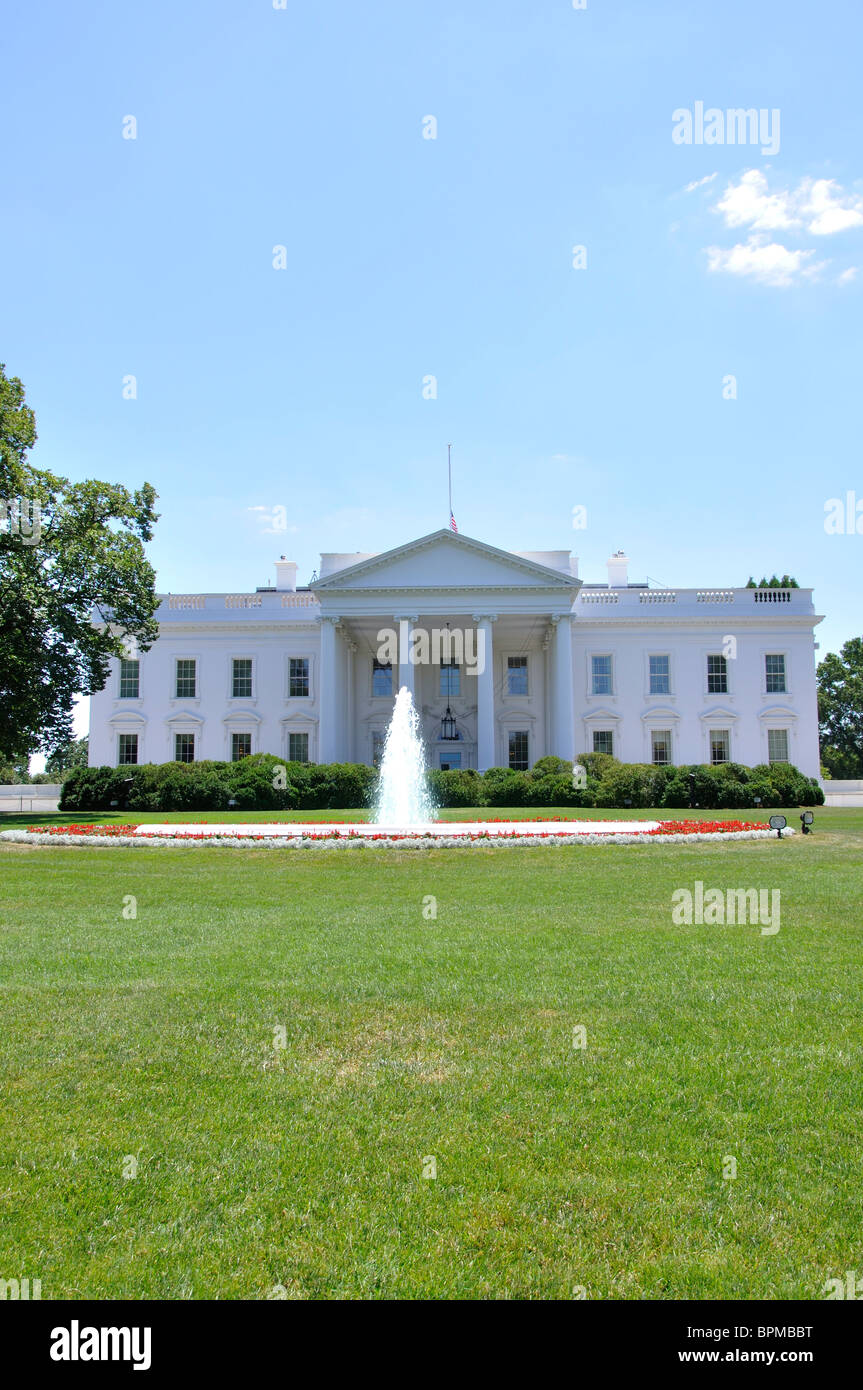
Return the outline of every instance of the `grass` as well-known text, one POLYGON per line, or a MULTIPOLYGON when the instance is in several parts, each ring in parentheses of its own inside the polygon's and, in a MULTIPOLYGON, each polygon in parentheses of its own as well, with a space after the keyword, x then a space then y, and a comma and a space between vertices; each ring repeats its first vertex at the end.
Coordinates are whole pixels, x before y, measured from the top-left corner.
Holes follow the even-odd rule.
MULTIPOLYGON (((0 953, 4 1030, 0 1166, 0 1277, 42 1278, 42 1298, 263 1298, 278 1284, 292 1297, 569 1298, 578 1285, 592 1298, 820 1298, 825 1279, 863 1268, 863 1189, 860 1185, 863 811, 817 809, 814 836, 719 845, 403 851, 109 850, 0 846, 0 953), (675 927, 670 894, 700 878, 709 886, 780 888, 782 930, 763 938, 756 926, 675 927), (587 1028, 587 1049, 572 1047, 575 1026, 587 1028), (723 1180, 725 1157, 737 1159, 737 1178, 723 1180), (424 1160, 435 1158, 437 1179, 423 1178, 424 1160)), ((6 816, 6 824, 64 819, 6 816)))

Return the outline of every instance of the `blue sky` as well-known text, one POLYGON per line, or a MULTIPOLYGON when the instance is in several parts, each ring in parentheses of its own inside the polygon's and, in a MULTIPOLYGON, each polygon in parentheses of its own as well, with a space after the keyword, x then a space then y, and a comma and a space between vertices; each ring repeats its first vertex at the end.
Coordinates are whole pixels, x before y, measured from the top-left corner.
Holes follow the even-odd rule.
POLYGON ((863 488, 859 435, 863 166, 858 67, 863 15, 859 3, 729 0, 723 4, 542 0, 347 1, 156 1, 135 5, 81 3, 20 6, 6 16, 2 113, 5 150, 0 359, 24 381, 40 427, 34 461, 67 474, 155 484, 163 514, 151 552, 162 590, 245 590, 273 580, 272 561, 284 550, 307 581, 321 550, 381 550, 447 524, 446 442, 454 443, 454 509, 461 531, 512 549, 573 548, 585 579, 604 580, 607 555, 626 548, 633 577, 670 585, 729 586, 777 570, 815 587, 823 652, 859 632, 861 536, 824 534, 824 502, 863 488), (704 107, 780 110, 780 146, 674 143, 672 112, 704 107), (288 532, 266 534, 276 507, 284 507, 288 532), (587 529, 572 530, 575 505, 587 507, 587 529), (586 247, 587 268, 572 268, 574 245, 586 247), (273 269, 273 247, 286 247, 286 270, 273 269), (137 400, 122 398, 127 375, 137 378, 137 400), (423 139, 423 118, 435 116, 437 139, 423 139), (437 399, 423 399, 425 377, 437 378, 437 399), (726 376, 736 377, 737 399, 722 398, 726 376), (137 120, 137 139, 122 138, 127 115, 137 120))

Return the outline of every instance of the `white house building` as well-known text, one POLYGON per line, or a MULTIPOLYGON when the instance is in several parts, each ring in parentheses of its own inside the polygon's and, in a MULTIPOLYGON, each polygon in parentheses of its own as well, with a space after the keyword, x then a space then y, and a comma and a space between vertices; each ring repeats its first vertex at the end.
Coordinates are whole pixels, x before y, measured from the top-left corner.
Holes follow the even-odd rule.
POLYGON ((627 582, 628 559, 620 553, 608 561, 608 583, 582 583, 569 551, 509 553, 445 529, 380 554, 322 554, 319 579, 297 588, 297 565, 283 558, 276 563, 276 586, 241 594, 168 594, 157 610, 161 636, 148 652, 115 662, 106 688, 91 698, 90 764, 236 759, 257 751, 312 762, 376 762, 398 688, 409 686, 421 717, 430 766, 455 768, 528 767, 546 753, 570 759, 584 751, 608 751, 624 761, 666 763, 791 761, 809 776, 819 773, 813 628, 820 622, 808 589, 655 589, 627 582))

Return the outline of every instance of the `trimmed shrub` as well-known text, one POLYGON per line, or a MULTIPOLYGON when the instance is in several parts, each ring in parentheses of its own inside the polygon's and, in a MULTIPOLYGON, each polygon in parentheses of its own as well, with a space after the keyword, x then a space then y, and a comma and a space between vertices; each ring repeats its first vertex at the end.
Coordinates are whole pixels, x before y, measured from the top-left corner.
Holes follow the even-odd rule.
MULTIPOLYGON (((703 764, 677 767, 622 763, 606 754, 585 754, 579 760, 587 769, 587 787, 573 788, 571 764, 560 758, 543 758, 527 773, 497 766, 482 774, 472 770, 429 771, 426 780, 438 807, 514 807, 571 806, 621 808, 628 801, 637 808, 688 808, 690 804, 690 774, 694 774, 694 801, 697 809, 751 809, 756 795, 764 807, 822 805, 825 796, 819 784, 789 764, 758 765, 755 769, 732 763, 715 766, 703 764)), ((64 811, 186 811, 225 810, 233 799, 237 810, 329 810, 366 808, 373 803, 378 783, 377 769, 361 764, 302 765, 263 754, 228 763, 210 761, 73 769, 63 785, 59 807, 64 811)))
POLYGON ((668 778, 669 769, 665 766, 642 764, 628 764, 618 763, 605 771, 596 789, 597 805, 622 808, 628 802, 634 807, 652 807, 662 804, 668 778))
POLYGON ((604 753, 582 753, 577 756, 576 762, 585 768, 588 778, 593 778, 598 781, 613 768, 620 765, 617 759, 610 754, 604 753))
POLYGON ((547 775, 536 777, 535 772, 529 775, 526 793, 526 804, 535 807, 589 807, 595 805, 595 787, 589 783, 587 787, 579 789, 573 787, 571 765, 565 764, 570 769, 566 775, 547 775))
POLYGON ((573 763, 565 759, 550 755, 539 758, 534 764, 531 770, 531 775, 535 778, 540 779, 550 776, 567 778, 571 784, 573 763))
POLYGON ((436 806, 442 808, 475 806, 480 804, 482 780, 478 771, 468 769, 458 770, 445 770, 432 769, 427 774, 427 786, 436 806))
POLYGON ((529 784, 527 773, 508 768, 492 767, 483 774, 481 791, 482 805, 518 807, 526 804, 529 784))

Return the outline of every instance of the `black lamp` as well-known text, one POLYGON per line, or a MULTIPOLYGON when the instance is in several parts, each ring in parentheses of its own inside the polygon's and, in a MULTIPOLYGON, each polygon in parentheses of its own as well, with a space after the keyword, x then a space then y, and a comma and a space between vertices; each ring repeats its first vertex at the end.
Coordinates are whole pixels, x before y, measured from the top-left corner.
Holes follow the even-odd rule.
POLYGON ((768 822, 771 829, 776 829, 778 838, 782 838, 782 831, 787 825, 787 820, 785 816, 780 814, 775 814, 770 817, 768 822))
POLYGON ((811 828, 814 821, 814 814, 810 811, 805 811, 801 813, 800 818, 802 825, 802 833, 805 835, 812 833, 811 828))
POLYGON ((442 741, 453 741, 458 739, 458 733, 455 719, 448 704, 444 715, 441 721, 441 730, 440 737, 442 741))

